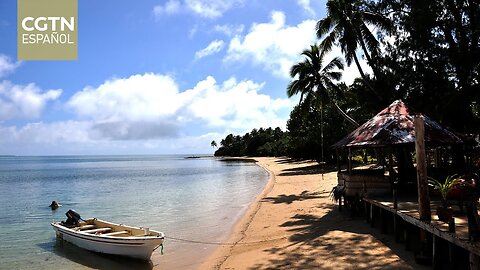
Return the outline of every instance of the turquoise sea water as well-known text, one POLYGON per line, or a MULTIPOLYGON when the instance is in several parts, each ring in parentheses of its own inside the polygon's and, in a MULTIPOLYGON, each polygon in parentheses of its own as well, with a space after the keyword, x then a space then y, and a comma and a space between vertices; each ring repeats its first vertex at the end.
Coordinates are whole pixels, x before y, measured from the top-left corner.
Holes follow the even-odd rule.
POLYGON ((50 157, 0 157, 0 269, 81 269, 85 268, 110 269, 148 269, 154 266, 164 269, 187 269, 196 267, 215 245, 195 244, 167 238, 163 257, 159 251, 154 252, 151 263, 144 263, 91 253, 56 239, 50 224, 53 220, 64 220, 67 209, 74 209, 84 218, 95 217, 123 224, 148 227, 164 232, 167 236, 203 242, 216 242, 225 240, 234 224, 252 201, 263 189, 268 179, 268 173, 253 163, 235 162, 223 162, 213 158, 187 159, 181 156, 54 156, 50 157), (64 205, 54 212, 48 206, 54 199, 64 205))

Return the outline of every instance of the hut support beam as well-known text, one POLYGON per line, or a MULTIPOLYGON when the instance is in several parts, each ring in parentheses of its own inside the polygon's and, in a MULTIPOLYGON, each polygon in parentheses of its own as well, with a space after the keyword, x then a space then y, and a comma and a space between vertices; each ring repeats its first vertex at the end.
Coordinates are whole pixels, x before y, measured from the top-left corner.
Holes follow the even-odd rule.
POLYGON ((348 174, 351 174, 352 170, 352 152, 350 146, 348 149, 348 169, 347 167, 348 174))
POLYGON ((342 202, 343 196, 340 196, 339 199, 339 210, 341 213, 342 209, 342 202))
POLYGON ((397 217, 398 217, 396 213, 394 213, 393 216, 393 227, 395 242, 398 243, 400 242, 400 238, 399 227, 400 226, 399 221, 397 217))
POLYGON ((439 260, 440 262, 439 251, 439 240, 437 236, 433 235, 432 236, 432 263, 433 269, 439 269, 440 265, 439 260))
POLYGON ((480 257, 473 253, 470 253, 469 258, 470 264, 470 268, 471 270, 476 269, 480 269, 480 257))
POLYGON ((427 173, 424 135, 425 129, 423 116, 420 115, 415 117, 414 126, 415 124, 416 150, 417 174, 418 196, 420 220, 430 222, 431 218, 430 201, 428 192, 427 173))

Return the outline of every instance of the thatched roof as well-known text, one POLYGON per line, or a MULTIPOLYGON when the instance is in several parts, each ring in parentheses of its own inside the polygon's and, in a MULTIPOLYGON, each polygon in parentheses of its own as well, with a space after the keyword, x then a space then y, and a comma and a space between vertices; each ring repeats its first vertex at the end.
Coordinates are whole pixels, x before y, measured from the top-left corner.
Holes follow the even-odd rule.
MULTIPOLYGON (((415 143, 414 117, 417 114, 407 106, 400 100, 396 100, 389 106, 332 146, 333 148, 346 147, 379 147, 404 144, 415 143)), ((461 138, 428 117, 424 115, 425 129, 425 142, 435 144, 460 144, 464 142, 461 138)))

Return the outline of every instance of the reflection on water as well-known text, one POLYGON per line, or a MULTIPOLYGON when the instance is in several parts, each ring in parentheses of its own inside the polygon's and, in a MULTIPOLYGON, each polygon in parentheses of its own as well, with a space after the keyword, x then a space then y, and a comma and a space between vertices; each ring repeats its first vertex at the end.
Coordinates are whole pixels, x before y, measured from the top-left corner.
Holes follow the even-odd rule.
POLYGON ((52 252, 56 255, 63 257, 71 261, 90 268, 106 270, 128 270, 132 269, 147 270, 153 269, 153 265, 152 261, 144 261, 126 258, 124 257, 110 255, 92 252, 78 247, 70 243, 57 238, 53 244, 53 250, 52 247, 52 243, 44 243, 37 245, 41 248, 52 252))
POLYGON ((214 159, 185 159, 178 157, 150 156, 97 157, 0 157, 0 225, 0 269, 50 269, 151 269, 152 265, 164 269, 186 269, 199 262, 210 253, 211 246, 197 245, 175 241, 167 238, 165 255, 161 255, 158 249, 152 256, 152 262, 145 264, 140 262, 92 253, 63 242, 57 244, 55 234, 50 224, 54 220, 65 220, 68 209, 74 209, 84 218, 96 217, 116 223, 148 227, 165 233, 167 237, 174 237, 199 241, 211 241, 218 242, 225 238, 239 216, 265 185, 269 174, 254 164, 220 162, 214 159), (48 206, 54 199, 63 205, 54 212, 48 206))

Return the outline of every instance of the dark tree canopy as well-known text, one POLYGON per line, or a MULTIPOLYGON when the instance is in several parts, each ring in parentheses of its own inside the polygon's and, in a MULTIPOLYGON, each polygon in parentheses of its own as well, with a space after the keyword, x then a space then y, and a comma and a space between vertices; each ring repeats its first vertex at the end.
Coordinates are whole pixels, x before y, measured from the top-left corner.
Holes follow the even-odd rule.
POLYGON ((434 120, 456 132, 470 134, 479 139, 480 125, 480 0, 328 0, 326 5, 327 11, 325 18, 319 18, 315 32, 319 38, 317 44, 313 44, 302 53, 303 59, 292 67, 292 78, 287 90, 288 96, 302 95, 301 101, 291 112, 286 131, 267 129, 255 129, 241 137, 230 134, 221 143, 216 155, 286 155, 305 158, 320 158, 321 145, 320 134, 323 126, 325 155, 327 161, 332 154, 329 146, 353 130, 338 109, 361 124, 395 100, 400 99, 416 110, 430 116, 434 120), (335 81, 342 73, 342 58, 346 59, 347 64, 359 62, 360 57, 364 57, 374 73, 364 74, 349 86, 335 81), (336 55, 334 62, 324 63, 323 56, 335 45, 340 45, 343 55, 336 55), (323 122, 320 116, 323 108, 323 122))
POLYGON ((221 140, 219 149, 215 152, 215 156, 281 156, 288 155, 286 148, 288 144, 287 141, 288 139, 287 134, 278 127, 274 129, 270 128, 264 129, 262 128, 258 129, 254 129, 249 133, 247 133, 242 136, 234 136, 233 134, 229 134, 225 139, 221 140))

